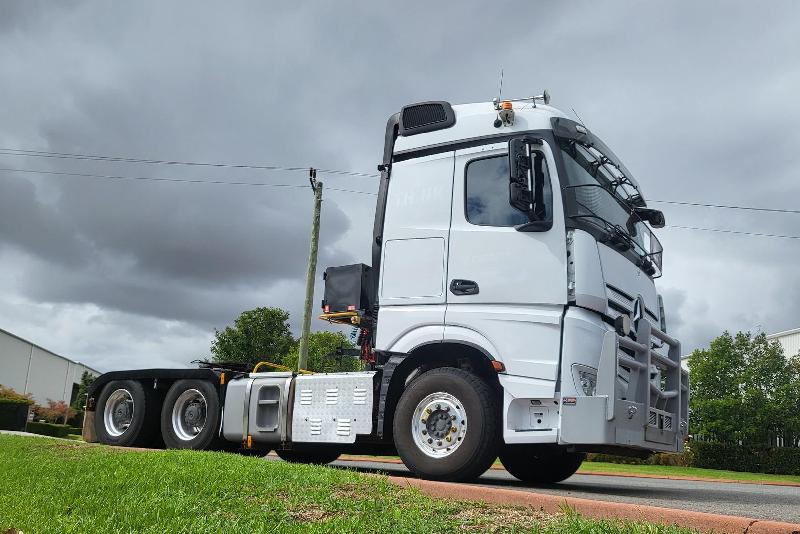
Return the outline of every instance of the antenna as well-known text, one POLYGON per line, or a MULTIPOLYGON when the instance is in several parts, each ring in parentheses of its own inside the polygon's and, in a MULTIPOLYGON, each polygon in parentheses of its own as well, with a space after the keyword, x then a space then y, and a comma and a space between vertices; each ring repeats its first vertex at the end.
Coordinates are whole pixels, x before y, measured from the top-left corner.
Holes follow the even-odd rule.
POLYGON ((504 76, 504 71, 502 67, 501 68, 500 84, 499 91, 498 99, 499 101, 502 97, 503 80, 504 76))
POLYGON ((574 108, 571 108, 571 109, 573 113, 581 124, 583 127, 588 129, 583 121, 574 108))
POLYGON ((501 101, 503 85, 504 71, 502 67, 501 68, 500 80, 499 87, 499 95, 494 100, 493 98, 493 103, 496 110, 499 110, 500 101, 501 101))

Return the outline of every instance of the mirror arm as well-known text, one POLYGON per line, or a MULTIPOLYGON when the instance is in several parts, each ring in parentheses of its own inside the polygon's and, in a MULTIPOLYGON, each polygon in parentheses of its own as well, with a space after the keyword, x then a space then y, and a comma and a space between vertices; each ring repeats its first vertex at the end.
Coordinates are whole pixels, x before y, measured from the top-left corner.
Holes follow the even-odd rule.
POLYGON ((543 232, 548 231, 552 228, 553 224, 553 220, 536 220, 516 226, 515 229, 520 232, 543 232))

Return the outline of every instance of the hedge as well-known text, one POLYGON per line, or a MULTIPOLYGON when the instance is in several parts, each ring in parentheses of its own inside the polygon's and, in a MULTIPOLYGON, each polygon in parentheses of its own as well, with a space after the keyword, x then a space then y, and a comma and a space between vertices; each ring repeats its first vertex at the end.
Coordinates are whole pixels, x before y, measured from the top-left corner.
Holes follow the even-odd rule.
POLYGON ((800 475, 800 448, 786 447, 777 448, 769 447, 694 441, 691 445, 693 456, 692 466, 706 468, 750 472, 757 472, 775 474, 800 475))
POLYGON ((683 454, 664 453, 657 453, 645 458, 624 456, 596 453, 589 453, 587 456, 587 461, 594 462, 601 462, 636 465, 652 465, 681 466, 683 467, 691 465, 692 458, 691 453, 688 449, 683 454))
POLYGON ((21 431, 25 429, 25 425, 27 421, 30 407, 30 403, 12 399, 0 399, 0 429, 9 430, 21 431))
POLYGON ((72 432, 71 427, 67 425, 39 422, 28 422, 26 430, 29 432, 37 434, 55 437, 64 438, 72 432))

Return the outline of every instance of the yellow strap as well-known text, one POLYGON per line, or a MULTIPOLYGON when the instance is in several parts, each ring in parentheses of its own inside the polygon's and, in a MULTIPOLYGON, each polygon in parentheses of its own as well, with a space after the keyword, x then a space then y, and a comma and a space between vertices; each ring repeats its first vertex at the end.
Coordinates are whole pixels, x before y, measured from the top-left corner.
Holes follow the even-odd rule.
MULTIPOLYGON (((262 366, 266 366, 274 368, 279 370, 291 372, 294 370, 289 367, 282 365, 266 361, 259 361, 255 366, 252 371, 252 373, 257 373, 259 368, 262 366)), ((314 374, 310 371, 305 369, 300 369, 299 372, 301 374, 314 374)))

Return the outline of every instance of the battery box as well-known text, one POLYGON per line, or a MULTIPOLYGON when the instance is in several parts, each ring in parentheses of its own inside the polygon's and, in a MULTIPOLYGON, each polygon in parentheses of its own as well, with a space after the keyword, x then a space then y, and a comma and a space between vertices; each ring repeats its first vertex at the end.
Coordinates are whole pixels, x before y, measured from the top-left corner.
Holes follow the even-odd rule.
POLYGON ((353 264, 344 266, 330 267, 326 269, 323 278, 325 283, 324 298, 322 302, 322 308, 325 313, 331 313, 351 311, 365 311, 370 310, 374 301, 373 295, 372 270, 370 266, 363 264, 353 264))

